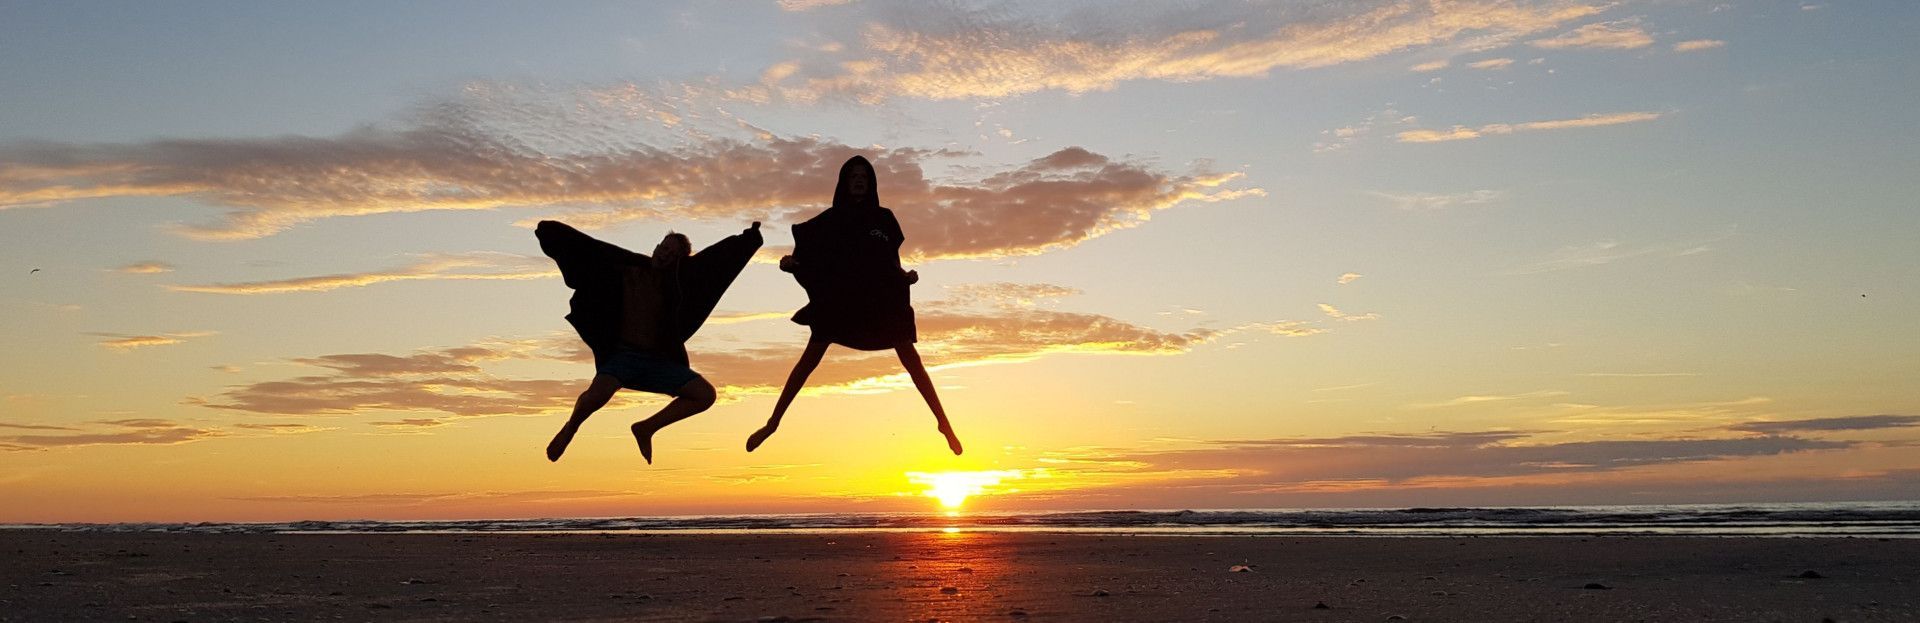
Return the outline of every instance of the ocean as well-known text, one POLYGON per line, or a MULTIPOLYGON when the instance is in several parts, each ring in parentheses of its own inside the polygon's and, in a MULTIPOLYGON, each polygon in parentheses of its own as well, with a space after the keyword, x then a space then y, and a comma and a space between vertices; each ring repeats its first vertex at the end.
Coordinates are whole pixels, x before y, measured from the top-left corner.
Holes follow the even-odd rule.
POLYGON ((0 525, 0 529, 41 529, 110 532, 253 533, 698 533, 707 532, 827 533, 853 531, 1039 532, 1172 535, 1501 536, 1629 535, 1920 537, 1920 502, 1815 503, 1454 508, 1214 510, 1115 510, 1064 512, 871 513, 390 521, 385 520, 303 521, 260 523, 199 523, 25 524, 0 525))

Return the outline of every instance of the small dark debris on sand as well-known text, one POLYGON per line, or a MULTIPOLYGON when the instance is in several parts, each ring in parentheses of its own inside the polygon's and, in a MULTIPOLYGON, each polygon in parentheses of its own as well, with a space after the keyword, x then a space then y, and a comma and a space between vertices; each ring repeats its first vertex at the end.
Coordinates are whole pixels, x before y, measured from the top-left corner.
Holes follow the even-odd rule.
POLYGON ((1597 582, 1595 583, 1588 583, 1582 588, 1590 590, 1610 590, 1614 588, 1597 582))
POLYGON ((1814 570, 1806 570, 1798 575, 1799 578, 1810 579, 1822 579, 1826 577, 1822 574, 1814 570))

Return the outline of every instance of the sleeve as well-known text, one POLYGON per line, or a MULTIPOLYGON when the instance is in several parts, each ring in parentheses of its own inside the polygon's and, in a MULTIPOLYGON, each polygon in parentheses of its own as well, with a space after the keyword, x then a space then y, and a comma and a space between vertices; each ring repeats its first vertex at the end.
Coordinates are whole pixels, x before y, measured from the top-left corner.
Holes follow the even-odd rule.
POLYGON ((578 290, 587 273, 602 270, 612 264, 635 264, 649 261, 646 256, 594 238, 564 223, 549 220, 539 222, 535 230, 543 253, 555 260, 567 285, 578 290))
POLYGON ((679 336, 683 340, 691 337, 704 323, 731 284, 750 262, 755 253, 763 245, 763 238, 758 228, 749 228, 741 233, 722 239, 687 259, 683 275, 690 278, 684 282, 686 294, 680 319, 679 336))
POLYGON ((811 288, 819 281, 819 277, 831 262, 832 258, 828 256, 830 245, 819 239, 823 234, 817 225, 810 221, 797 224, 791 228, 795 243, 792 255, 798 263, 792 273, 799 284, 804 288, 811 288))

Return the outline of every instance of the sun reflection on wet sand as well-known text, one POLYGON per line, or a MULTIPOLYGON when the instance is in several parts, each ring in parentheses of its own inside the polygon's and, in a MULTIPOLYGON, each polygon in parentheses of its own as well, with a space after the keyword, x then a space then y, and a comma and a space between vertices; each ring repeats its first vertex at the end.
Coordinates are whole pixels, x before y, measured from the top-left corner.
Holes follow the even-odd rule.
POLYGON ((995 555, 1004 552, 995 542, 997 535, 966 531, 950 525, 937 532, 924 533, 912 539, 911 554, 897 564, 905 564, 900 577, 904 581, 896 591, 900 600, 912 606, 915 615, 912 620, 959 620, 1007 613, 984 611, 1002 600, 1009 589, 1008 562, 995 555))

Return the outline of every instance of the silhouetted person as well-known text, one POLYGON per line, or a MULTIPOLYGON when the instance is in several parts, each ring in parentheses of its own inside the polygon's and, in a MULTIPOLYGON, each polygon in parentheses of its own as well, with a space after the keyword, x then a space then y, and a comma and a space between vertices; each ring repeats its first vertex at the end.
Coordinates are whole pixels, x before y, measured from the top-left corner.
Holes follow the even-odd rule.
POLYGON ((918 278, 917 272, 903 270, 898 253, 904 237, 892 212, 878 204, 873 166, 864 158, 856 155, 843 164, 830 208, 793 228, 795 251, 780 261, 781 270, 792 273, 807 293, 810 301, 792 317, 794 322, 812 327, 809 341, 789 377, 766 425, 751 435, 745 446, 750 453, 776 431, 786 410, 831 343, 866 351, 891 349, 895 352, 938 421, 938 427, 956 456, 963 450, 945 414, 932 382, 913 344, 917 340, 909 288, 918 278))
POLYGON ((567 285, 575 290, 568 319, 594 355, 596 374, 579 398, 570 417, 547 447, 547 458, 557 462, 583 422, 622 388, 668 395, 675 398, 654 415, 630 427, 643 457, 651 464, 652 436, 663 427, 708 409, 716 399, 713 386, 690 368, 685 343, 706 320, 725 291, 763 242, 758 223, 693 255, 686 236, 669 232, 648 257, 591 237, 558 221, 541 221, 535 230, 543 252, 555 260, 567 285))

